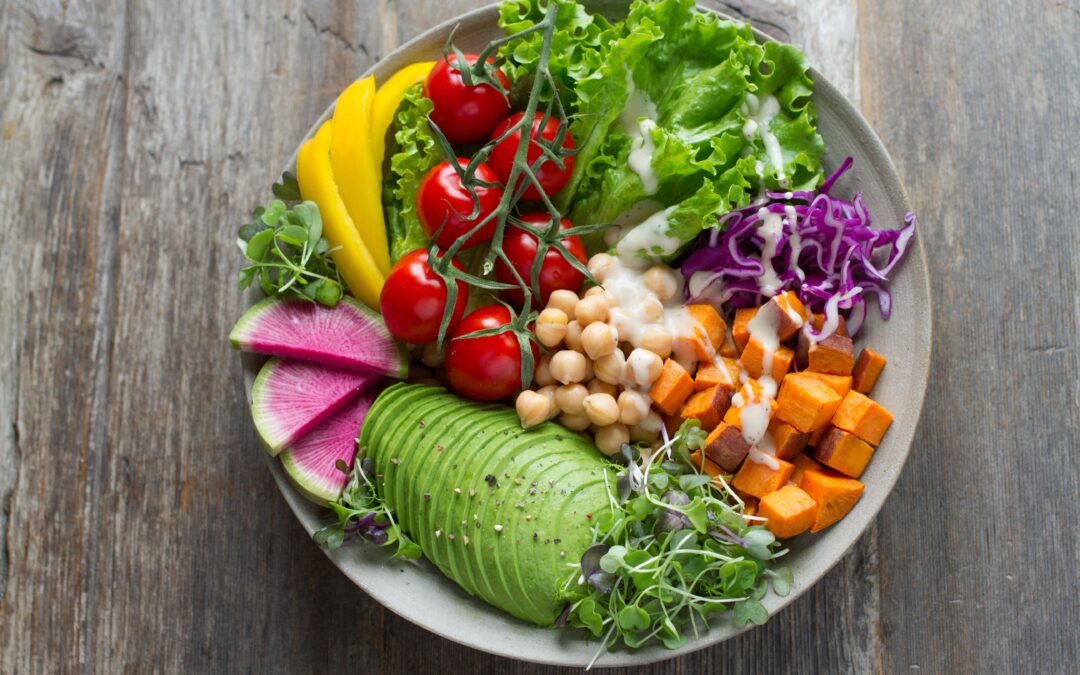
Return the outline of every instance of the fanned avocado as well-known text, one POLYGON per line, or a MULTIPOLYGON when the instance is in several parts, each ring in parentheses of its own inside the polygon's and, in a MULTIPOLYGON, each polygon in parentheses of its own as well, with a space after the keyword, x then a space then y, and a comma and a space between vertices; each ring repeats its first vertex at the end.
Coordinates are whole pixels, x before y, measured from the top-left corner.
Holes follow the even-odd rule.
POLYGON ((360 434, 360 446, 374 462, 382 496, 403 527, 421 547, 426 557, 466 591, 517 617, 544 627, 553 624, 569 597, 561 588, 592 541, 590 516, 607 508, 614 479, 610 466, 588 440, 551 422, 524 432, 514 411, 502 405, 469 403, 437 387, 397 384, 382 392, 368 413, 360 434))

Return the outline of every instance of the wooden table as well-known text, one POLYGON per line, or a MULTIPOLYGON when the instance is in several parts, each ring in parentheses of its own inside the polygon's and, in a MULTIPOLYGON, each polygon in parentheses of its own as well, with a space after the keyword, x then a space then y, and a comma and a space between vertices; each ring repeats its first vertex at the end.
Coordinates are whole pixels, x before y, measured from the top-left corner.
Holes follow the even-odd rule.
MULTIPOLYGON (((155 2, 0 2, 0 530, 0 671, 536 672, 529 666, 488 656, 434 637, 387 612, 350 584, 309 541, 272 484, 245 409, 238 360, 224 339, 242 304, 236 285, 235 226, 266 191, 312 121, 357 74, 403 41, 482 0, 155 2)), ((890 149, 919 214, 936 296, 934 374, 920 432, 905 473, 874 527, 827 578, 766 626, 708 651, 646 669, 650 672, 791 671, 1065 672, 1076 668, 1080 633, 1078 507, 1080 412, 1080 159, 1080 9, 1075 1, 771 0, 709 3, 805 48, 813 62, 857 100, 890 149)))

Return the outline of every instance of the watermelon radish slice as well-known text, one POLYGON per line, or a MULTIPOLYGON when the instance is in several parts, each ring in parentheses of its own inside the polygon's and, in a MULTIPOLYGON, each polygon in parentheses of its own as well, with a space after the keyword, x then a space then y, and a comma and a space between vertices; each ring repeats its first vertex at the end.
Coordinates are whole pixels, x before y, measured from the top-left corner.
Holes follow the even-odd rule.
POLYGON ((280 455, 283 468, 297 489, 307 498, 321 505, 338 498, 347 480, 347 475, 337 467, 338 460, 342 460, 351 470, 357 450, 357 440, 362 422, 375 397, 375 391, 367 391, 338 411, 280 455))
POLYGON ((271 455, 276 455, 302 437, 355 398, 379 379, 380 375, 342 369, 309 362, 271 358, 263 366, 255 380, 252 391, 252 414, 256 429, 271 455))
POLYGON ((235 348, 267 355, 304 360, 355 370, 381 373, 403 379, 408 373, 408 354, 393 338, 379 315, 351 297, 343 297, 336 307, 330 308, 300 299, 267 298, 255 304, 244 313, 231 332, 230 341, 235 348))

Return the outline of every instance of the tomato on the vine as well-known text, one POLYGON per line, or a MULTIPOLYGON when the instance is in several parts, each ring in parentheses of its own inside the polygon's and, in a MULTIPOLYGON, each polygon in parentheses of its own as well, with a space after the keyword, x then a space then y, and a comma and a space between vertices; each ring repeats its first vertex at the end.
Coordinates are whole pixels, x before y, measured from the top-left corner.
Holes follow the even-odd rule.
MULTIPOLYGON (((457 56, 452 54, 436 63, 426 79, 423 88, 424 96, 433 102, 434 108, 430 115, 448 141, 453 145, 475 143, 485 140, 495 126, 509 115, 509 104, 505 94, 489 84, 484 83, 468 86, 457 67, 457 56)), ((477 62, 478 54, 464 54, 467 65, 471 69, 477 62)), ((497 70, 497 76, 504 90, 509 90, 509 82, 502 72, 497 70)))
MULTIPOLYGON (((465 316, 459 324, 447 349, 445 369, 451 387, 467 398, 482 401, 499 400, 517 392, 521 388, 522 355, 518 339, 512 329, 493 335, 470 338, 462 337, 475 331, 505 326, 513 320, 510 311, 502 305, 489 305, 477 309, 465 316)), ((535 343, 530 341, 534 361, 538 356, 538 349, 535 343)))
MULTIPOLYGON (((585 277, 581 272, 570 264, 556 248, 549 247, 544 256, 539 276, 540 306, 546 305, 551 294, 556 290, 567 289, 577 291, 585 277)), ((531 284, 531 273, 533 262, 537 255, 538 241, 534 235, 518 227, 508 226, 504 234, 503 249, 517 273, 526 284, 531 284)), ((569 235, 559 240, 570 254, 584 264, 587 259, 584 244, 577 235, 569 235)), ((532 213, 519 216, 520 220, 542 231, 550 227, 551 217, 546 213, 532 213)), ((508 266, 500 259, 495 266, 498 281, 509 284, 517 284, 517 280, 508 266)), ((524 301, 524 294, 519 288, 500 292, 507 300, 520 306, 524 301)), ((560 231, 572 228, 570 221, 564 218, 560 222, 560 231)), ((532 307, 538 307, 535 299, 532 307)))
MULTIPOLYGON (((503 184, 507 185, 516 155, 521 142, 521 129, 519 128, 493 148, 488 158, 488 163, 503 184)), ((563 159, 564 167, 560 169, 555 162, 549 159, 541 164, 536 173, 539 182, 547 196, 552 197, 564 187, 570 178, 574 163, 574 155, 569 155, 563 159)), ((544 124, 544 113, 537 112, 531 126, 529 146, 526 153, 528 163, 531 167, 541 155, 543 151, 537 142, 538 137, 550 142, 555 140, 560 126, 557 119, 549 117, 544 124)), ((497 126, 491 135, 491 140, 496 140, 523 118, 523 113, 516 113, 497 126)), ((535 185, 530 184, 521 196, 525 200, 540 200, 541 196, 535 185)), ((567 150, 573 150, 575 146, 571 136, 567 131, 561 146, 567 150)), ((518 181, 527 180, 524 176, 518 181)))
MULTIPOLYGON (((380 308, 385 322, 390 332, 394 337, 407 343, 418 344, 436 342, 447 299, 447 287, 444 281, 429 265, 429 254, 427 250, 417 249, 401 257, 391 268, 380 295, 380 308)), ((458 292, 446 336, 452 335, 464 312, 468 296, 468 290, 464 282, 456 281, 458 292)), ((452 264, 459 269, 464 270, 458 260, 452 260, 452 264)))
MULTIPOLYGON (((475 227, 497 209, 503 193, 499 187, 485 187, 478 185, 474 188, 479 204, 479 210, 475 218, 467 217, 473 214, 474 204, 470 192, 463 185, 457 172, 449 162, 444 161, 432 168, 421 182, 417 194, 417 214, 421 224, 429 235, 435 237, 440 248, 447 249, 457 241, 463 238, 475 227)), ((478 231, 468 238, 461 250, 487 242, 492 238, 496 228, 496 219, 492 218, 478 231)), ((497 183, 497 177, 485 163, 477 166, 474 176, 479 181, 497 183)), ((466 167, 470 161, 464 158, 457 158, 460 167, 466 167)))

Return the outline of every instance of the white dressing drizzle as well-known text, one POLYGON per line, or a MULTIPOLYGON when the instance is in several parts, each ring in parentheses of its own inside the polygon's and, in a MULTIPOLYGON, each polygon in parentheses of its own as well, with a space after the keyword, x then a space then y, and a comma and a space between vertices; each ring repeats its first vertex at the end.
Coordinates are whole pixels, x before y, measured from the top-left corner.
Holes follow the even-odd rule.
POLYGON ((619 117, 624 130, 632 138, 631 149, 628 159, 628 165, 640 178, 647 195, 655 194, 659 186, 659 179, 651 167, 654 150, 652 133, 656 128, 657 108, 644 92, 637 90, 628 70, 627 81, 629 93, 627 103, 619 117))
MULTIPOLYGON (((753 94, 747 94, 746 99, 742 105, 742 113, 748 117, 742 129, 745 139, 752 141, 755 136, 760 136, 770 162, 776 172, 778 183, 783 186, 787 185, 788 181, 784 172, 783 155, 779 141, 769 128, 773 119, 780 111, 780 104, 774 95, 766 94, 760 98, 753 94)), ((763 175, 760 169, 757 174, 763 175)))
POLYGON ((760 258, 760 262, 764 270, 761 276, 755 280, 762 294, 770 297, 775 295, 781 285, 781 281, 772 264, 783 233, 783 216, 777 213, 773 213, 763 206, 757 213, 761 223, 757 228, 757 232, 764 240, 760 258))
POLYGON ((643 269, 651 265, 651 261, 638 256, 638 250, 645 250, 651 258, 662 258, 676 253, 683 244, 681 239, 668 234, 669 216, 679 205, 674 205, 650 216, 625 234, 615 247, 622 266, 643 269))

